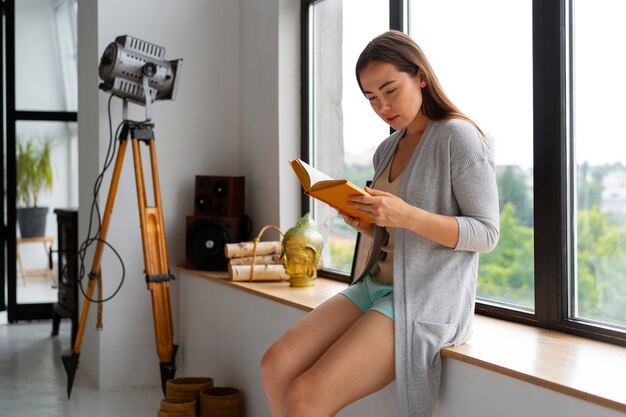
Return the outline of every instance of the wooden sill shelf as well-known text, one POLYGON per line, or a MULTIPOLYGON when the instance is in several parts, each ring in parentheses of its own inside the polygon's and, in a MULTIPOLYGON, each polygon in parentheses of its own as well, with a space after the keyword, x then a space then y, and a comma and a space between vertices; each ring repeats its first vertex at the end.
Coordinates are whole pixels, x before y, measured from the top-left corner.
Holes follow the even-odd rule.
POLYGON ((626 412, 626 389, 623 384, 623 379, 626 374, 626 348, 563 333, 496 319, 479 315, 475 315, 474 336, 465 344, 444 349, 441 355, 488 369, 515 378, 607 407, 626 412))
MULTIPOLYGON (((483 316, 475 315, 474 336, 465 344, 443 349, 441 356, 470 364, 620 411, 626 412, 626 389, 622 383, 626 370, 626 348, 553 331, 483 316)), ((180 267, 181 271, 255 294, 308 312, 346 287, 347 284, 318 277, 315 287, 293 288, 286 282, 231 282, 225 272, 215 272, 197 271, 180 267)))

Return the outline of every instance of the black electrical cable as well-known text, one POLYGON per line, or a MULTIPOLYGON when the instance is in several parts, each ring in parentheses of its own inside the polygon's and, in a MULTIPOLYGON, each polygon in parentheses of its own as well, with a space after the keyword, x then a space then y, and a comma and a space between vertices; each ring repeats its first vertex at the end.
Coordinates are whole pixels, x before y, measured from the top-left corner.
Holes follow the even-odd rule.
POLYGON ((87 237, 81 244, 76 254, 70 258, 63 268, 62 274, 69 283, 76 283, 76 282, 68 276, 68 267, 78 256, 80 263, 77 284, 78 284, 84 297, 91 302, 98 303, 103 303, 108 301, 117 295, 123 284, 125 277, 125 266, 122 258, 112 245, 106 241, 100 238, 102 224, 102 220, 98 203, 98 197, 105 173, 111 164, 117 151, 116 140, 120 130, 126 121, 121 122, 117 127, 114 135, 112 130, 111 107, 111 102, 114 95, 111 95, 108 100, 109 142, 102 170, 99 174, 95 181, 93 191, 93 198, 90 211, 89 224, 87 231, 87 237), (85 274, 85 264, 84 262, 87 250, 94 242, 101 242, 110 248, 120 261, 122 271, 119 285, 111 295, 101 300, 93 299, 87 296, 82 284, 85 274), (94 213, 97 219, 97 229, 92 237, 92 229, 94 221, 94 213))

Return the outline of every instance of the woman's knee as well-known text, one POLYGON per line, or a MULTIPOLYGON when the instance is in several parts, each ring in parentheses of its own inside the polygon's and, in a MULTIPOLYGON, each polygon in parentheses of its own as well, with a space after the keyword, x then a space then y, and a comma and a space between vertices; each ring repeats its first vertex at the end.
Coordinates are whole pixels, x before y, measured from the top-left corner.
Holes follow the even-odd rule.
POLYGON ((290 375, 289 365, 292 361, 289 356, 292 353, 286 343, 279 339, 270 346, 264 354, 260 363, 261 372, 264 382, 266 383, 277 380, 282 381, 290 375))
POLYGON ((276 370, 276 368, 280 365, 279 356, 279 352, 280 348, 276 342, 270 346, 264 354, 261 360, 260 365, 262 375, 264 380, 271 376, 276 370))
POLYGON ((318 397, 321 390, 319 383, 316 378, 306 373, 294 379, 288 387, 287 396, 287 416, 317 416, 324 415, 323 411, 324 405, 324 399, 318 397))

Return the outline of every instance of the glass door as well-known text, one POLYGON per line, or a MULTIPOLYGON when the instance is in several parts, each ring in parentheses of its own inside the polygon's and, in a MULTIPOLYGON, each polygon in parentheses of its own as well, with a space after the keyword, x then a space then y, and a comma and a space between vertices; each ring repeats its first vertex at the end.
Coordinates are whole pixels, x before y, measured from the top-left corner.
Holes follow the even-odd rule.
POLYGON ((4 92, 6 129, 3 135, 4 158, 6 165, 4 204, 6 208, 5 231, 6 276, 8 293, 8 321, 52 318, 52 304, 58 300, 57 239, 57 225, 54 209, 76 208, 78 203, 77 78, 76 43, 76 0, 22 0, 18 1, 5 1, 4 71, 6 75, 4 92))

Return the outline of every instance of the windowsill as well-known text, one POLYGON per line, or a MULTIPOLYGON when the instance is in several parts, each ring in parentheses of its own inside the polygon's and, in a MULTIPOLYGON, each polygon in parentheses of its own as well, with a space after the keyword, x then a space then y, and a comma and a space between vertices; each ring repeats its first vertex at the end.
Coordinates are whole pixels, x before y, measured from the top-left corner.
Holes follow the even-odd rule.
MULTIPOLYGON (((442 349, 442 356, 464 362, 533 384, 620 411, 626 412, 626 392, 621 381, 626 373, 626 348, 553 331, 478 315, 475 315, 474 336, 466 344, 442 349)), ((286 282, 233 282, 228 279, 226 272, 197 271, 180 267, 185 272, 276 301, 283 304, 306 311, 311 310, 347 286, 347 284, 318 277, 315 287, 293 288, 286 282)))

